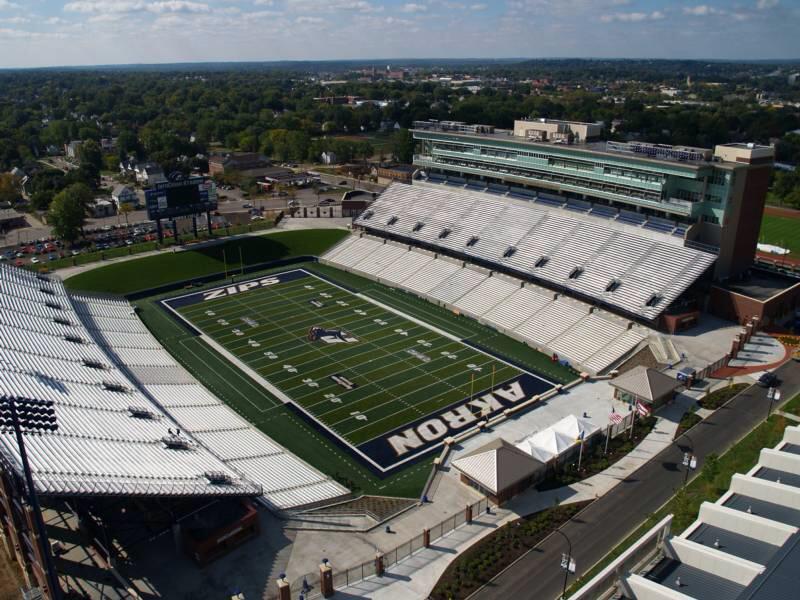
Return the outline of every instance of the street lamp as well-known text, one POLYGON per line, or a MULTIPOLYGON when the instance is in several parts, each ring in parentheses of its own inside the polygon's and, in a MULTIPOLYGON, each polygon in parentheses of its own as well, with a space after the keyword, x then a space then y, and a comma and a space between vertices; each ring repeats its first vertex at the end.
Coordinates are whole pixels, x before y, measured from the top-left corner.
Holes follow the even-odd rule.
POLYGON ((37 400, 4 395, 0 397, 0 431, 14 430, 21 460, 28 493, 28 498, 33 510, 34 520, 40 545, 40 551, 44 561, 44 568, 50 590, 51 597, 57 600, 62 596, 56 572, 52 562, 52 557, 46 542, 47 538, 46 531, 24 444, 23 433, 34 431, 56 431, 58 426, 52 401, 37 400))
POLYGON ((571 542, 564 532, 557 528, 554 532, 560 534, 566 541, 568 545, 568 552, 566 555, 562 554, 561 567, 564 571, 564 579, 561 599, 563 600, 566 596, 567 584, 570 571, 574 572, 572 557, 571 542))
POLYGON ((767 393, 767 397, 770 401, 768 409, 767 417, 768 419, 771 414, 774 403, 780 400, 781 394, 780 390, 774 387, 770 387, 767 393))
POLYGON ((683 485, 686 486, 688 479, 688 475, 690 470, 694 470, 697 465, 697 461, 693 451, 694 443, 688 433, 681 434, 688 439, 690 443, 690 452, 684 452, 683 462, 682 463, 685 468, 683 485))

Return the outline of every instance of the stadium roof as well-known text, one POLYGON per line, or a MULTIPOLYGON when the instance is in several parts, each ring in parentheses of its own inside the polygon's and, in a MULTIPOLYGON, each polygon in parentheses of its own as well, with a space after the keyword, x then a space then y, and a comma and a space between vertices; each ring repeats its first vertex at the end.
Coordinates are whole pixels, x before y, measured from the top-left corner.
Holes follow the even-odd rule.
POLYGON ((655 319, 714 263, 716 255, 686 247, 677 237, 593 216, 495 194, 435 185, 393 183, 355 222, 366 229, 446 251, 514 274, 528 277, 648 320, 655 319))

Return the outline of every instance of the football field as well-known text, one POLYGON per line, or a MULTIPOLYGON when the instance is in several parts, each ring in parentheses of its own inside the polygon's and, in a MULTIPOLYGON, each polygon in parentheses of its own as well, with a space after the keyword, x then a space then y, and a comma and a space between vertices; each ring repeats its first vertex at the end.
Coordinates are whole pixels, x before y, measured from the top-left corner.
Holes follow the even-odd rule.
POLYGON ((457 337, 364 296, 351 292, 302 269, 294 270, 161 301, 164 305, 230 360, 242 368, 275 396, 380 473, 392 470, 440 445, 446 437, 476 426, 479 421, 554 387, 551 382, 466 344, 457 337))

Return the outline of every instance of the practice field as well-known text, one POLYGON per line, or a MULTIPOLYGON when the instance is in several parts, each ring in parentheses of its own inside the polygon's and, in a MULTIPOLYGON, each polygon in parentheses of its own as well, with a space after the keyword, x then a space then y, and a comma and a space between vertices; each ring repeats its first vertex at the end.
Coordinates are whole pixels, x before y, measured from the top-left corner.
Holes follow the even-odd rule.
POLYGON ((770 215, 765 214, 762 221, 759 242, 769 244, 776 245, 790 250, 793 257, 800 257, 800 220, 782 216, 770 215))
MULTIPOLYGON (((457 337, 360 294, 350 292, 301 268, 163 300, 161 304, 203 336, 204 340, 251 375, 275 397, 379 473, 385 475, 442 444, 446 437, 477 426, 479 421, 553 387, 553 383, 474 348, 457 337)), ((253 407, 266 412, 275 406, 253 407)))

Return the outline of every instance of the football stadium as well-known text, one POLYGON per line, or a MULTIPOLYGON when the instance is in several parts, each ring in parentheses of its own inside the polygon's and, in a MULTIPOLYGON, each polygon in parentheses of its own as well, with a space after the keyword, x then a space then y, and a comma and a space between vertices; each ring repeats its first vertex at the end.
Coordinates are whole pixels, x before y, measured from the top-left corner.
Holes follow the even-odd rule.
MULTIPOLYGON (((170 560, 176 576, 214 563, 186 597, 213 597, 201 587, 223 577, 234 559, 241 569, 268 560, 247 594, 275 595, 285 582, 313 573, 324 552, 342 567, 370 561, 393 527, 425 527, 477 500, 498 504, 540 480, 592 436, 624 432, 637 416, 658 409, 661 396, 610 397, 608 381, 638 365, 645 351, 663 366, 681 365, 696 379, 734 357, 742 325, 786 319, 791 303, 737 303, 752 276, 774 296, 797 292, 776 274, 753 269, 756 241, 751 216, 764 210, 764 179, 772 160, 764 148, 733 144, 712 150, 557 145, 528 137, 420 124, 415 133, 423 148, 412 183, 393 183, 343 228, 283 230, 219 240, 61 276, 0 265, 0 368, 2 485, 0 492, 3 542, 45 597, 59 597, 54 588, 71 589, 77 578, 52 566, 68 551, 45 536, 35 498, 40 496, 48 531, 89 531, 105 564, 120 565, 102 597, 123 597, 139 566, 164 598, 175 590, 151 562, 170 560), (293 544, 310 548, 304 560, 236 549, 247 540, 267 540, 288 528, 299 532, 293 544), (701 187, 723 197, 690 202, 675 190, 701 187), (498 448, 505 448, 523 474, 506 476, 498 448), (313 532, 330 532, 325 545, 313 532), (565 422, 578 429, 564 434, 565 422)), ((324 568, 311 591, 324 590, 324 568)))

